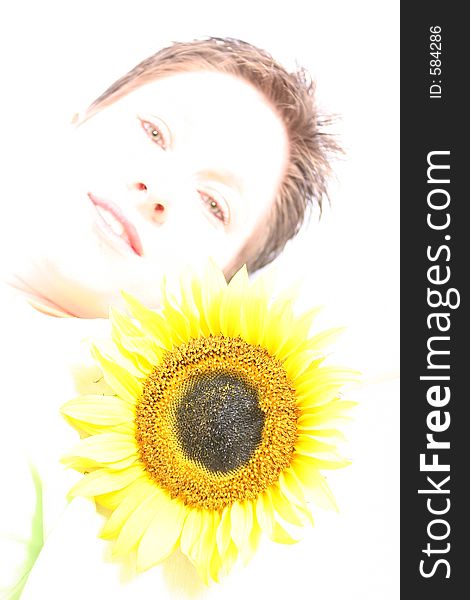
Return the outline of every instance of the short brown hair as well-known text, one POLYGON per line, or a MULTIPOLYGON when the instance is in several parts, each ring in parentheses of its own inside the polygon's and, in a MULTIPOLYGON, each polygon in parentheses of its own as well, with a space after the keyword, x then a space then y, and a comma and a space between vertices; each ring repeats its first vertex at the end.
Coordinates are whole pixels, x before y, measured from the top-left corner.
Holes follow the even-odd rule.
POLYGON ((340 150, 333 137, 323 130, 331 120, 318 114, 314 99, 315 85, 303 68, 291 74, 274 60, 270 54, 246 42, 236 39, 211 37, 184 43, 178 42, 162 49, 142 62, 110 86, 89 108, 90 112, 110 104, 135 88, 136 84, 141 85, 162 77, 180 72, 200 70, 220 72, 238 77, 248 82, 261 92, 280 118, 286 130, 289 146, 289 156, 286 170, 273 205, 264 237, 256 231, 256 240, 249 240, 239 254, 233 272, 246 262, 249 271, 252 272, 266 265, 276 258, 289 240, 297 234, 305 218, 307 210, 316 204, 321 209, 323 201, 327 196, 327 181, 331 173, 330 157, 340 150))

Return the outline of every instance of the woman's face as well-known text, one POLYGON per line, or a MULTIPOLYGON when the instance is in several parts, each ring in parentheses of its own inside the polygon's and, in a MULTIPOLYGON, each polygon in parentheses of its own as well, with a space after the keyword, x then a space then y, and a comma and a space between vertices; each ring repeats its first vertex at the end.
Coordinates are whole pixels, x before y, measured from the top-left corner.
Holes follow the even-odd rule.
POLYGON ((150 305, 158 305, 160 284, 163 274, 179 270, 183 266, 203 263, 210 256, 224 269, 229 268, 246 242, 258 229, 261 233, 281 180, 288 155, 286 135, 281 121, 261 95, 246 82, 224 74, 209 72, 184 72, 156 80, 137 89, 79 123, 71 139, 71 150, 59 189, 55 189, 48 204, 52 217, 47 220, 44 245, 47 297, 78 316, 106 316, 110 303, 119 304, 121 288, 150 305))

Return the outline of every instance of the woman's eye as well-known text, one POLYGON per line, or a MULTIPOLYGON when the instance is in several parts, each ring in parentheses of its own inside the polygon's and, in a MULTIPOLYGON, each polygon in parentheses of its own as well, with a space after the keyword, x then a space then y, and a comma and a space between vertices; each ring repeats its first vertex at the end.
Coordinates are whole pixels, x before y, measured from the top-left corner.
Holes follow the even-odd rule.
POLYGON ((141 120, 141 124, 148 137, 154 142, 160 146, 164 149, 166 149, 166 142, 162 133, 160 129, 153 123, 145 120, 141 120))
POLYGON ((209 212, 213 215, 220 221, 224 224, 228 224, 228 216, 224 210, 218 202, 211 196, 203 192, 199 192, 203 201, 207 208, 209 212))

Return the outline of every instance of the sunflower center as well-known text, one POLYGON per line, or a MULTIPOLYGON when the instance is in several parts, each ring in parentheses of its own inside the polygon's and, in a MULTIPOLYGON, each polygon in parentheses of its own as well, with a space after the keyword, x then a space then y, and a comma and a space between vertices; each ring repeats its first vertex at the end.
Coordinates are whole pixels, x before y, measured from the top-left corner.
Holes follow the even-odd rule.
POLYGON ((264 420, 264 414, 260 409, 256 390, 249 383, 238 376, 228 373, 216 372, 199 376, 189 383, 184 391, 176 412, 176 423, 177 435, 184 453, 191 459, 199 462, 211 472, 226 473, 247 463, 260 443, 264 420))
POLYGON ((254 500, 280 478, 280 473, 290 465, 295 450, 298 412, 294 390, 280 361, 269 354, 265 348, 250 344, 241 339, 218 335, 189 340, 167 352, 162 361, 144 382, 142 395, 136 405, 136 438, 140 459, 147 474, 173 498, 177 498, 187 506, 221 511, 226 506, 238 501, 254 500))

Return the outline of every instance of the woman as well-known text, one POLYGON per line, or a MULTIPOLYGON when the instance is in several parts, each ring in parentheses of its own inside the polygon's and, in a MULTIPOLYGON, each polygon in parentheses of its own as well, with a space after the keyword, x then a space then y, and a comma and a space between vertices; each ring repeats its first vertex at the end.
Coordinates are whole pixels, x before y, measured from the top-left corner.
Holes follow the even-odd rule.
MULTIPOLYGON (((322 122, 316 112, 312 85, 302 72, 289 74, 265 52, 240 40, 212 38, 165 47, 117 81, 82 114, 76 117, 67 147, 69 170, 53 173, 44 196, 36 206, 28 245, 35 253, 15 257, 7 279, 15 320, 8 313, 7 326, 21 322, 25 338, 14 329, 10 380, 15 382, 15 401, 6 414, 11 425, 3 439, 3 456, 10 456, 9 465, 23 490, 7 495, 1 512, 4 553, 11 560, 1 582, 12 598, 18 597, 38 554, 40 559, 24 594, 33 598, 42 585, 40 564, 66 545, 67 529, 83 519, 82 533, 99 528, 99 517, 90 504, 75 500, 67 506, 65 495, 76 475, 63 471, 57 461, 70 439, 57 411, 66 398, 99 380, 90 361, 86 378, 76 376, 72 364, 89 360, 76 354, 82 338, 107 327, 107 321, 89 319, 106 318, 110 306, 121 304, 121 289, 134 295, 149 306, 159 307, 160 282, 165 274, 177 273, 184 267, 202 265, 211 257, 229 278, 245 263, 251 272, 271 262, 301 227, 308 205, 323 202, 329 170, 328 156, 337 147, 322 131, 322 122), (73 316, 85 319, 53 320, 51 316, 73 316), (36 391, 42 399, 46 391, 47 402, 35 402, 36 391), (21 361, 27 347, 30 360, 21 361), (47 355, 42 351, 47 338, 47 355)), ((105 590, 119 582, 115 566, 108 565, 96 576, 105 590)), ((146 575, 122 588, 122 594, 145 590, 146 575)), ((103 569, 101 551, 90 547, 89 560, 96 550, 93 568, 103 569)), ((81 346, 86 357, 87 343, 81 346)))

